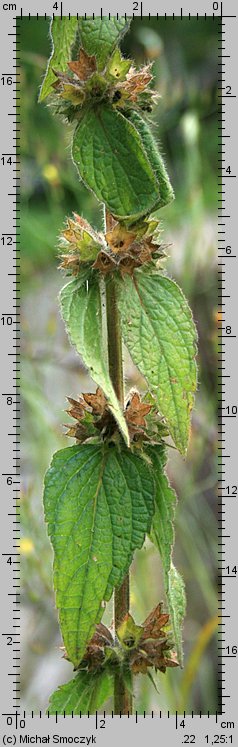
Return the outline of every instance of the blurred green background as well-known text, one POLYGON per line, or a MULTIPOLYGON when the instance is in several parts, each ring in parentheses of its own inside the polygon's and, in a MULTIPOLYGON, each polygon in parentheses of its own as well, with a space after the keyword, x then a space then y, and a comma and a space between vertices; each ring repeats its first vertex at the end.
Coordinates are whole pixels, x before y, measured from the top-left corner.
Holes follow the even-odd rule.
MULTIPOLYGON (((160 142, 176 194, 175 203, 161 211, 164 242, 169 244, 167 270, 181 285, 192 307, 199 334, 199 386, 193 418, 190 445, 186 462, 171 448, 168 473, 178 495, 176 522, 175 562, 185 580, 187 595, 187 613, 184 630, 185 669, 156 675, 158 694, 146 676, 135 678, 136 705, 138 712, 166 710, 214 712, 217 707, 217 586, 216 455, 217 438, 216 421, 216 356, 218 315, 216 282, 217 140, 217 19, 149 19, 135 19, 123 43, 123 52, 135 58, 137 64, 154 59, 155 86, 161 96, 153 116, 156 136, 160 142)), ((23 600, 22 611, 22 698, 25 709, 45 710, 50 692, 71 677, 72 667, 62 659, 61 644, 52 589, 52 553, 43 521, 42 502, 43 475, 55 450, 72 442, 65 437, 61 422, 67 421, 65 396, 94 389, 83 364, 70 347, 58 312, 57 295, 64 280, 56 270, 58 262, 56 245, 66 216, 75 210, 101 229, 102 213, 94 198, 80 183, 70 157, 71 128, 54 119, 48 107, 36 102, 50 47, 47 21, 24 18, 21 25, 22 70, 21 75, 21 230, 22 324, 23 480, 21 501, 22 527, 21 543, 23 600)), ((164 595, 160 561, 149 542, 144 549, 137 554, 132 566, 131 607, 138 624, 164 595)), ((125 356, 127 387, 140 385, 140 378, 131 361, 125 356)), ((109 604, 104 620, 110 625, 113 605, 109 604)))

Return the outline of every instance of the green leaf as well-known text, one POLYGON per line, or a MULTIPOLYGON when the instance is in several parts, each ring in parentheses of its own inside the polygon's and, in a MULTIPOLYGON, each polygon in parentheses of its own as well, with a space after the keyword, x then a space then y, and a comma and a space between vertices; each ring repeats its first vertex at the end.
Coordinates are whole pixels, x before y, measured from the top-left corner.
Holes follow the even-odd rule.
POLYGON ((158 146, 154 138, 150 128, 146 121, 141 117, 139 113, 134 110, 129 113, 129 118, 139 133, 143 144, 144 149, 156 176, 159 190, 157 202, 153 210, 158 209, 163 207, 169 203, 174 199, 174 192, 162 157, 160 154, 158 146))
POLYGON ((164 447, 160 446, 147 447, 146 452, 150 457, 153 467, 153 471, 155 482, 155 511, 152 522, 152 526, 150 537, 159 550, 162 562, 164 576, 165 588, 168 604, 170 616, 170 621, 173 633, 173 639, 175 644, 178 660, 181 666, 183 659, 182 636, 182 629, 186 606, 186 601, 183 581, 180 575, 172 563, 172 556, 174 541, 174 529, 173 527, 176 503, 177 499, 174 491, 170 485, 167 476, 164 472, 166 457, 164 447))
POLYGON ((78 26, 77 16, 72 16, 70 20, 66 17, 57 17, 51 21, 50 30, 52 45, 52 52, 48 64, 45 76, 40 90, 39 101, 43 101, 52 91, 52 85, 56 80, 53 70, 60 71, 62 72, 67 70, 67 64, 71 59, 71 49, 74 42, 78 26))
POLYGON ((129 438, 127 426, 124 418, 109 375, 107 360, 107 352, 104 346, 100 290, 98 276, 96 273, 90 275, 83 272, 80 276, 69 283, 63 288, 60 294, 61 313, 66 325, 67 332, 72 343, 82 357, 89 370, 91 376, 102 389, 107 399, 111 411, 116 421, 127 444, 129 444, 129 438))
POLYGON ((102 601, 111 597, 114 585, 120 586, 132 560, 134 550, 142 546, 145 534, 150 528, 154 507, 154 483, 150 468, 143 460, 124 447, 120 453, 116 446, 107 447, 102 444, 84 444, 63 449, 55 454, 50 469, 46 472, 44 498, 45 518, 48 525, 48 531, 54 550, 54 584, 62 634, 68 658, 77 666, 83 657, 88 642, 92 637, 96 622, 100 621, 103 612, 102 601))
POLYGON ((133 124, 120 113, 108 105, 101 105, 96 108, 87 109, 82 115, 78 126, 75 131, 72 151, 73 159, 84 182, 106 206, 113 215, 121 219, 129 219, 134 221, 151 211, 158 200, 158 187, 155 176, 141 143, 141 139, 133 124))
POLYGON ((84 50, 90 55, 95 55, 97 60, 98 69, 102 71, 107 61, 109 56, 113 51, 116 46, 131 24, 122 17, 118 18, 112 16, 110 20, 106 17, 100 18, 100 17, 85 19, 80 17, 79 22, 80 36, 84 50))
POLYGON ((196 365, 195 361, 196 345, 196 332, 190 309, 180 288, 170 279, 156 272, 146 272, 136 271, 133 278, 126 276, 123 280, 118 278, 119 292, 119 304, 122 322, 123 337, 134 362, 145 377, 156 401, 160 414, 164 416, 169 430, 177 447, 182 453, 186 453, 190 423, 190 414, 193 404, 196 385, 196 365))
POLYGON ((186 610, 186 601, 184 581, 172 562, 168 577, 168 595, 171 624, 172 622, 173 634, 179 663, 181 667, 183 663, 182 631, 182 627, 186 610))
MULTIPOLYGON (((156 488, 155 499, 155 511, 152 523, 151 535, 154 542, 157 546, 161 556, 165 576, 167 579, 171 564, 172 551, 174 543, 174 521, 177 498, 175 492, 170 485, 167 476, 164 471, 166 460, 166 455, 164 446, 153 446, 146 448, 146 452, 149 456, 152 462, 156 488)), ((166 581, 166 591, 168 586, 166 581)))
POLYGON ((132 560, 135 549, 140 549, 144 542, 145 534, 150 526, 154 512, 154 479, 149 466, 145 461, 123 447, 120 453, 115 449, 110 449, 103 480, 108 497, 113 487, 114 498, 111 504, 111 517, 113 536, 113 566, 109 577, 104 599, 109 600, 115 587, 120 586, 132 560), (123 545, 128 544, 129 555, 126 562, 126 552, 123 545))
POLYGON ((73 715, 88 715, 86 714, 94 715, 97 710, 102 707, 105 701, 113 695, 113 675, 105 670, 98 672, 92 672, 80 671, 75 678, 69 681, 68 683, 61 686, 50 696, 49 707, 46 713, 52 715, 71 715, 73 711, 73 715))

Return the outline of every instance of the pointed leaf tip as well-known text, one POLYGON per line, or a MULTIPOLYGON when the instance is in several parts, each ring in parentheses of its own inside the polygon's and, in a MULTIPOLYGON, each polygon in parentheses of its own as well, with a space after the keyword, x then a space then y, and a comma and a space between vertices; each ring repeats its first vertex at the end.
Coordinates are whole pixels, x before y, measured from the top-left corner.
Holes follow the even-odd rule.
POLYGON ((152 463, 155 482, 155 512, 153 517, 150 538, 158 549, 160 554, 163 568, 165 588, 169 611, 170 616, 169 621, 171 625, 174 643, 177 656, 178 662, 182 667, 183 659, 182 630, 184 617, 186 609, 186 601, 184 583, 182 578, 174 566, 172 560, 174 540, 174 522, 176 502, 176 495, 174 491, 171 487, 164 469, 166 458, 165 450, 163 446, 153 446, 146 449, 152 463))
POLYGON ((74 134, 72 153, 75 164, 83 181, 94 193, 98 199, 104 203, 111 214, 121 219, 129 219, 135 221, 152 210, 158 199, 158 184, 153 170, 143 147, 140 136, 132 123, 110 105, 100 104, 100 106, 86 109, 74 134))
POLYGON ((103 612, 102 603, 104 599, 109 600, 115 586, 120 586, 129 568, 135 549, 142 546, 146 532, 150 530, 151 522, 154 509, 154 481, 149 467, 145 465, 144 460, 133 454, 124 447, 120 453, 115 445, 110 448, 103 445, 84 444, 61 450, 54 455, 52 463, 46 474, 44 496, 45 519, 48 524, 48 531, 54 550, 54 583, 63 639, 68 659, 77 667, 83 657, 88 642, 92 637, 96 623, 100 621, 103 612))
POLYGON ((186 453, 190 428, 190 420, 197 380, 197 370, 195 360, 197 334, 188 304, 181 290, 176 283, 158 272, 144 273, 140 270, 135 272, 133 278, 127 276, 122 280, 118 280, 119 294, 119 303, 124 341, 128 348, 134 362, 148 382, 149 388, 155 399, 159 412, 164 418, 175 444, 182 454, 186 453))
POLYGON ((39 102, 42 102, 52 91, 52 86, 56 80, 54 72, 54 69, 58 71, 67 71, 67 63, 69 62, 71 54, 71 49, 75 39, 77 28, 77 17, 71 16, 71 18, 63 17, 64 18, 56 17, 51 21, 50 32, 52 47, 52 52, 48 63, 46 72, 42 84, 39 95, 39 102))

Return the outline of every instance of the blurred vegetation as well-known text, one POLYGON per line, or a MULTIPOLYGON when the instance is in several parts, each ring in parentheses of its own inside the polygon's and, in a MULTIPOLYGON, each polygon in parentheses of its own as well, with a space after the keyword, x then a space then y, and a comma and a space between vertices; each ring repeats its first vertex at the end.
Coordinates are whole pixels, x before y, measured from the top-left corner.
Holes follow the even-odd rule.
MULTIPOLYGON (((174 450, 170 450, 169 475, 178 495, 175 559, 186 583, 188 605, 184 631, 185 669, 156 676, 159 695, 147 678, 136 678, 136 703, 138 712, 166 710, 214 712, 217 706, 217 651, 216 647, 217 605, 216 572, 217 565, 216 480, 216 329, 219 322, 216 305, 217 122, 216 101, 217 73, 217 34, 216 19, 161 19, 158 23, 154 18, 134 21, 123 43, 125 54, 134 57, 137 63, 154 59, 155 85, 161 95, 153 119, 176 194, 176 201, 161 213, 165 243, 169 245, 168 271, 180 283, 192 306, 199 333, 199 387, 193 419, 190 446, 186 463, 174 450)), ((23 337, 22 373, 23 433, 22 535, 23 633, 24 670, 22 674, 22 697, 26 710, 46 708, 48 694, 71 675, 71 666, 63 660, 52 588, 52 555, 42 516, 42 477, 54 450, 71 442, 65 438, 61 425, 66 395, 76 395, 93 387, 81 362, 70 348, 58 313, 57 294, 63 280, 57 272, 57 239, 66 217, 75 210, 101 228, 101 211, 92 195, 80 184, 70 157, 70 128, 53 118, 48 107, 37 103, 38 93, 50 48, 47 21, 24 18, 21 25, 22 70, 21 75, 21 238, 23 337)), ((139 623, 163 595, 161 565, 151 545, 147 543, 145 549, 136 555, 132 571, 132 611, 139 623)), ((127 355, 126 360, 127 385, 140 385, 140 379, 127 355)), ((104 618, 110 625, 113 605, 109 604, 104 618)))

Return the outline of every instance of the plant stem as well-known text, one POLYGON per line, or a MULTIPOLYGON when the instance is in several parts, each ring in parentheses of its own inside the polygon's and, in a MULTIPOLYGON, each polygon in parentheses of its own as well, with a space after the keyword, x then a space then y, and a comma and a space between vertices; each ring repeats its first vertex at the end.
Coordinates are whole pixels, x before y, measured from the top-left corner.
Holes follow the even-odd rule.
MULTIPOLYGON (((123 715, 132 714, 132 695, 127 689, 123 680, 119 673, 114 676, 114 711, 115 715, 123 715)), ((129 612, 129 572, 125 577, 122 584, 114 593, 114 625, 116 631, 117 629, 127 613, 129 612)))
POLYGON ((124 407, 124 395, 123 374, 122 343, 119 312, 117 304, 115 281, 112 275, 106 279, 106 296, 107 318, 108 353, 109 373, 113 385, 118 399, 122 407, 124 407))
MULTIPOLYGON (((122 341, 120 317, 117 301, 116 290, 116 286, 113 274, 106 278, 106 299, 107 321, 108 354, 109 372, 112 383, 121 406, 124 407, 123 359, 122 358, 122 341)), ((132 713, 132 698, 125 685, 122 677, 118 671, 114 678, 114 711, 115 715, 127 715, 132 713)), ((122 584, 114 593, 114 629, 116 631, 127 613, 129 612, 129 572, 124 579, 122 584)), ((106 229, 110 231, 111 225, 110 215, 106 214, 106 229)))

